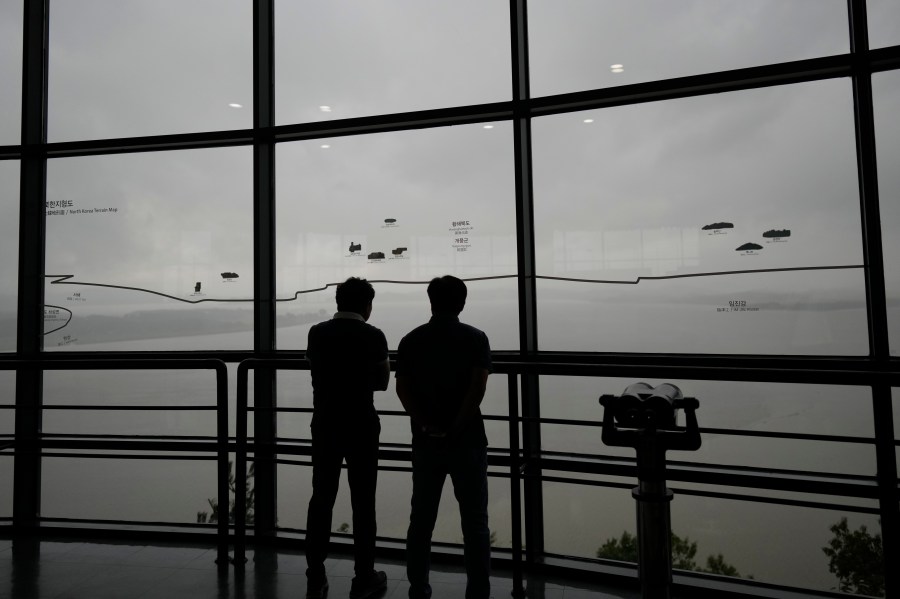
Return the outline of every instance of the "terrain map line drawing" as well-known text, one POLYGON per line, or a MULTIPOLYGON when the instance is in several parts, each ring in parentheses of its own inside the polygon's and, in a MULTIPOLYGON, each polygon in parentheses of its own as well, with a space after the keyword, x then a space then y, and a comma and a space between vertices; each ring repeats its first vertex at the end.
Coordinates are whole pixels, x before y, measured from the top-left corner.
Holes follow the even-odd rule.
MULTIPOLYGON (((833 266, 813 266, 734 270, 651 276, 638 276, 633 279, 595 279, 563 277, 544 275, 535 275, 533 279, 595 284, 614 285, 637 285, 644 281, 652 281, 721 276, 784 272, 834 270, 864 269, 866 265, 835 265, 833 266)), ((87 282, 74 280, 75 274, 45 275, 51 285, 71 285, 115 289, 151 294, 187 304, 216 303, 242 303, 253 302, 253 298, 207 298, 189 299, 146 288, 103 283, 87 282)), ((295 291, 292 297, 276 298, 275 302, 289 302, 298 299, 300 295, 324 291, 332 287, 336 287, 341 282, 332 282, 319 287, 295 291)), ((427 285, 431 280, 412 280, 368 279, 371 284, 427 285)), ((518 279, 518 274, 462 278, 467 282, 509 279, 518 279)), ((45 308, 55 308, 68 312, 68 320, 62 325, 42 334, 46 335, 60 330, 70 324, 74 316, 71 310, 65 307, 45 304, 45 308)))

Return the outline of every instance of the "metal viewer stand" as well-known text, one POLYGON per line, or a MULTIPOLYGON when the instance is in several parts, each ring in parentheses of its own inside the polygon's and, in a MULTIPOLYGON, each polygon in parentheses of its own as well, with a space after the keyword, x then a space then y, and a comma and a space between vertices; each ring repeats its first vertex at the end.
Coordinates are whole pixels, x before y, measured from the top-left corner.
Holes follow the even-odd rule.
POLYGON ((670 599, 672 573, 670 503, 674 495, 666 486, 666 451, 670 449, 692 451, 699 449, 701 442, 695 411, 700 406, 696 398, 684 398, 680 389, 674 385, 666 383, 653 387, 644 382, 629 385, 620 396, 604 395, 598 400, 604 408, 602 440, 605 445, 631 447, 636 450, 639 485, 633 489, 632 494, 636 501, 639 575, 643 599, 670 599), (676 426, 678 409, 685 410, 686 427, 676 426))

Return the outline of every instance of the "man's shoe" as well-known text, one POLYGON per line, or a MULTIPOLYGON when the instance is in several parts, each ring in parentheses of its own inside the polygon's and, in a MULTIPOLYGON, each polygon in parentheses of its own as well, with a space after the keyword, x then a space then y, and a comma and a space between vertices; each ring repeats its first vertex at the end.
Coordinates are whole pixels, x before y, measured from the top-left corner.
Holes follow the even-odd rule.
POLYGON ((327 595, 329 586, 327 579, 320 580, 308 580, 307 584, 306 599, 325 599, 327 595))
POLYGON ((387 579, 384 571, 373 571, 368 574, 355 576, 351 583, 351 589, 349 595, 350 599, 366 599, 386 590, 387 586, 387 579))

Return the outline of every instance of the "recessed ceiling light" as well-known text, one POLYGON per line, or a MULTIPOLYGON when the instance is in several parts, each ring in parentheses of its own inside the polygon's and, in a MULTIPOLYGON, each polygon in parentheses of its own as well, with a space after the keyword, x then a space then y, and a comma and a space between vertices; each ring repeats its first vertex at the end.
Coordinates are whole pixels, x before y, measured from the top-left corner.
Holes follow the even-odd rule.
POLYGON ((329 149, 331 146, 328 144, 322 144, 320 147, 320 148, 325 149, 329 149))
POLYGON ((329 106, 324 105, 320 106, 319 107, 320 111, 323 112, 331 112, 332 110, 333 109, 329 106))
POLYGON ((236 103, 229 103, 228 106, 234 108, 242 108, 243 106, 242 104, 236 103))
POLYGON ((612 64, 614 65, 610 65, 610 68, 613 73, 619 73, 624 72, 624 66, 621 64, 612 64))
POLYGON ((590 119, 590 118, 588 119, 584 119, 583 123, 593 123, 594 121, 594 119, 590 119))
POLYGON ((484 125, 483 128, 486 129, 491 129, 495 127, 492 125, 484 125))

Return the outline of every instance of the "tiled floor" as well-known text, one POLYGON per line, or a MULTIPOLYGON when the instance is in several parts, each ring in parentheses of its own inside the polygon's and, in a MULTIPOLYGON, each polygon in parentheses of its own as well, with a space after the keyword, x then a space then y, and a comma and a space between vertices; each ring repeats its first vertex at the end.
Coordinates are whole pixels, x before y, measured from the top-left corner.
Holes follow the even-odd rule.
MULTIPOLYGON (((0 539, 0 599, 287 599, 303 599, 305 591, 305 560, 302 553, 281 551, 254 556, 251 552, 243 574, 232 567, 221 569, 215 564, 216 549, 206 547, 120 544, 59 541, 43 541, 38 544, 39 553, 17 550, 14 558, 12 541, 0 539)), ((637 599, 638 593, 605 590, 563 581, 535 580, 528 583, 529 599, 637 599)), ((434 599, 464 599, 465 577, 460 568, 434 566, 431 575, 434 599)), ((353 563, 345 555, 328 560, 329 599, 341 599, 348 597, 353 563)), ((378 567, 388 574, 388 589, 381 599, 405 599, 407 595, 404 566, 401 562, 379 560, 378 567)), ((496 572, 492 579, 492 594, 495 599, 509 599, 513 584, 509 572, 496 572)))

